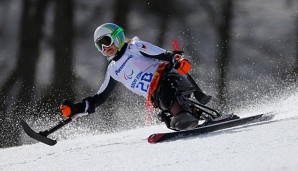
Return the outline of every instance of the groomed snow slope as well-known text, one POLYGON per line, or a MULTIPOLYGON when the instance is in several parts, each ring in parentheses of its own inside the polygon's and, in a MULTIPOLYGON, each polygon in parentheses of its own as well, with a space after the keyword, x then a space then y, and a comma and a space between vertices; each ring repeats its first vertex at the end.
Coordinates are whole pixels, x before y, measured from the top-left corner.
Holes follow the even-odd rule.
POLYGON ((257 106, 239 110, 240 116, 246 116, 273 111, 278 113, 272 121, 238 127, 189 138, 157 144, 148 144, 147 138, 150 133, 168 131, 164 125, 159 125, 136 129, 118 133, 97 135, 86 135, 82 138, 71 139, 59 141, 57 145, 51 147, 40 143, 5 149, 0 149, 0 170, 66 170, 172 170, 195 170, 238 171, 245 170, 250 171, 279 170, 298 170, 298 93, 281 100, 257 106))

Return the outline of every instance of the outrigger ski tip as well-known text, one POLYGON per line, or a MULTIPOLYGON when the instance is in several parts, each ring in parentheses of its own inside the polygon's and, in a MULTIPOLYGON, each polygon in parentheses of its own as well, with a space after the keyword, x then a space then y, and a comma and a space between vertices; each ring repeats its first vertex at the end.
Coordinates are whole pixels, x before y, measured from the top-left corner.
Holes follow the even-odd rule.
POLYGON ((31 128, 23 119, 20 123, 20 124, 24 130, 27 135, 32 138, 38 141, 46 144, 52 146, 56 144, 57 142, 58 141, 49 138, 45 135, 41 134, 44 132, 37 133, 31 129, 31 128))
POLYGON ((47 136, 52 133, 56 131, 72 121, 72 120, 76 118, 69 117, 69 118, 62 120, 57 124, 49 129, 44 131, 41 131, 38 133, 32 130, 30 126, 23 120, 20 123, 20 124, 24 130, 27 135, 32 138, 38 141, 46 144, 52 146, 56 144, 57 142, 58 141, 48 138, 47 136))

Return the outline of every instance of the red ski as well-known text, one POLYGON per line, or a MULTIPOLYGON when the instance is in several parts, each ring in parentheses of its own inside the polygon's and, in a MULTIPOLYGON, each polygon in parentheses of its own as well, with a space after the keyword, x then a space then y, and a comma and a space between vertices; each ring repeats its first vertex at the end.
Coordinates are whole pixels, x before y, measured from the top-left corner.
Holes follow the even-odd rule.
POLYGON ((226 121, 209 125, 199 127, 195 129, 190 130, 173 132, 163 133, 157 133, 153 134, 148 137, 148 142, 151 143, 156 143, 174 139, 178 139, 185 138, 191 136, 203 134, 210 132, 214 132, 215 131, 229 128, 239 126, 245 124, 263 121, 266 121, 271 119, 275 116, 271 113, 267 113, 265 114, 261 114, 243 118, 233 119, 235 120, 226 121))

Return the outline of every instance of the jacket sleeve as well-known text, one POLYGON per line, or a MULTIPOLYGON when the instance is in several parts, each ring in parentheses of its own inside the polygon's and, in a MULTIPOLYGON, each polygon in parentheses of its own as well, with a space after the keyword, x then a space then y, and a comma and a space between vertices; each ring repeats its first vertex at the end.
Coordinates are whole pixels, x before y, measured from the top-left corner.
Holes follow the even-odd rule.
POLYGON ((160 60, 168 62, 172 64, 173 62, 173 52, 169 51, 166 51, 166 52, 155 55, 151 55, 144 52, 142 52, 140 51, 141 54, 146 57, 160 60))
POLYGON ((139 41, 135 43, 137 48, 138 48, 139 53, 140 53, 144 56, 150 58, 156 59, 169 62, 170 64, 172 61, 173 52, 169 51, 166 50, 152 44, 144 41, 139 41))
POLYGON ((83 98, 83 102, 85 102, 85 112, 92 113, 96 112, 95 111, 95 108, 99 106, 105 102, 112 92, 116 85, 117 81, 110 76, 109 71, 108 69, 107 71, 104 82, 103 83, 101 86, 99 91, 93 96, 88 97, 84 99, 83 98))

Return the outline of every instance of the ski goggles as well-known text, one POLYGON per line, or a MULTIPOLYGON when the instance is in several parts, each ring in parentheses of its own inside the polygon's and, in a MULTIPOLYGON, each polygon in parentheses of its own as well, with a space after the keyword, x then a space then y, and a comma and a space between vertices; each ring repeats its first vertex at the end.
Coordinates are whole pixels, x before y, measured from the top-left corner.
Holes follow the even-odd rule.
POLYGON ((109 47, 114 44, 114 40, 116 36, 118 36, 119 33, 123 31, 123 28, 119 27, 117 29, 110 34, 105 35, 101 37, 96 40, 95 45, 98 49, 99 51, 103 52, 104 48, 105 47, 109 47))

